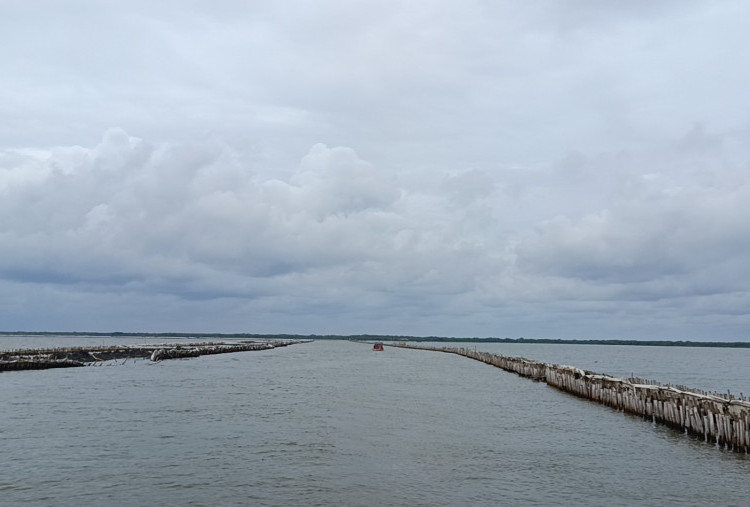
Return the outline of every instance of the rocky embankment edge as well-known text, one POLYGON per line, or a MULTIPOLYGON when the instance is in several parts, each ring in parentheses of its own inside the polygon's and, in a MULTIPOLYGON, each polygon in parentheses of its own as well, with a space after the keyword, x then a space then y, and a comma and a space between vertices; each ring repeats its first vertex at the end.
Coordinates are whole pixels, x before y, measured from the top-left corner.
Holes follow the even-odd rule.
POLYGON ((219 342, 122 346, 79 347, 67 348, 33 349, 0 351, 0 372, 7 371, 30 370, 87 366, 107 361, 133 359, 147 359, 155 362, 169 359, 188 358, 207 355, 272 349, 305 342, 300 340, 270 340, 263 341, 219 342))

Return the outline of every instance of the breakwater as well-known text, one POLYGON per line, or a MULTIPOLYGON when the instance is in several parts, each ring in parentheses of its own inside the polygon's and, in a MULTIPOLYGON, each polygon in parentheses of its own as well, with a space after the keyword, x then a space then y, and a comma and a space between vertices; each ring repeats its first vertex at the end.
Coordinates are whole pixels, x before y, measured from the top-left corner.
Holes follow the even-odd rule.
POLYGON ((573 367, 550 364, 517 357, 510 357, 463 348, 439 347, 423 347, 403 344, 393 346, 421 350, 429 350, 455 354, 483 362, 521 376, 545 383, 557 389, 657 423, 666 425, 727 449, 746 453, 750 452, 750 402, 743 394, 738 397, 728 394, 711 393, 682 386, 664 385, 656 381, 637 378, 622 379, 573 367))
POLYGON ((75 367, 85 366, 113 360, 148 359, 155 362, 168 359, 187 358, 216 354, 273 349, 303 342, 298 340, 270 340, 266 341, 218 342, 178 344, 165 344, 142 346, 114 346, 32 349, 0 351, 0 372, 9 371, 75 367))

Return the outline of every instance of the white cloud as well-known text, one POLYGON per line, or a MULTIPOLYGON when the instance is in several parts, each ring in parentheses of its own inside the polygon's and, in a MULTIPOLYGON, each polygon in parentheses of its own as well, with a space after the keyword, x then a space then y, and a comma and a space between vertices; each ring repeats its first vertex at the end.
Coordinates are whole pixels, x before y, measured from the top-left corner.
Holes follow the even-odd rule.
MULTIPOLYGON (((742 283, 748 270, 745 256, 750 238, 746 231, 748 191, 747 163, 722 163, 730 137, 692 129, 684 139, 647 152, 589 157, 577 155, 541 170, 508 169, 494 174, 477 170, 444 173, 422 189, 412 188, 362 159, 350 148, 314 145, 287 179, 263 179, 228 147, 212 143, 190 146, 149 143, 112 128, 97 146, 3 152, 0 176, 2 212, 0 269, 7 290, 36 292, 47 286, 54 293, 71 293, 80 306, 122 297, 138 307, 137 301, 169 298, 171 308, 182 300, 185 308, 222 306, 228 313, 246 305, 266 320, 288 308, 297 327, 331 318, 326 331, 356 332, 357 322, 388 332, 437 333, 435 323, 449 334, 462 334, 463 325, 485 334, 509 320, 513 329, 525 325, 547 333, 551 313, 563 320, 586 314, 641 314, 647 301, 654 316, 684 308, 711 316, 728 314, 738 319, 748 292, 742 283), (532 323, 535 314, 548 315, 539 326, 532 323)), ((165 326, 158 317, 150 316, 151 326, 165 326)), ((6 303, 7 312, 18 303, 6 303)))
POLYGON ((746 3, 631 2, 621 5, 584 0, 573 2, 355 2, 176 2, 148 3, 137 1, 105 5, 84 1, 53 4, 10 2, 0 22, 0 282, 0 318, 11 327, 70 327, 85 321, 97 327, 138 328, 130 320, 140 314, 144 326, 170 330, 182 319, 190 327, 284 331, 512 335, 597 333, 649 335, 648 320, 655 322, 653 333, 733 334, 748 322, 741 309, 746 299, 748 168, 748 43, 746 3), (102 319, 84 321, 93 306, 102 319))

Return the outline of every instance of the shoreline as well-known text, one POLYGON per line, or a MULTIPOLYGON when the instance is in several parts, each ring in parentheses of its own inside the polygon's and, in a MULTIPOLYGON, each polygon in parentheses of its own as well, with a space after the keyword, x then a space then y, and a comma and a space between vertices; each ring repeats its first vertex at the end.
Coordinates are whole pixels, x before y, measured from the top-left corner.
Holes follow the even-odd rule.
POLYGON ((115 338, 212 339, 224 340, 228 339, 277 340, 329 340, 370 341, 416 343, 428 342, 439 343, 461 343, 484 344, 496 343, 515 344, 607 345, 638 346, 683 347, 736 348, 750 348, 750 341, 704 341, 682 340, 645 340, 623 339, 557 339, 547 338, 449 337, 363 334, 355 335, 282 334, 232 333, 180 333, 174 332, 160 333, 138 332, 66 332, 0 331, 0 337, 70 337, 115 338))

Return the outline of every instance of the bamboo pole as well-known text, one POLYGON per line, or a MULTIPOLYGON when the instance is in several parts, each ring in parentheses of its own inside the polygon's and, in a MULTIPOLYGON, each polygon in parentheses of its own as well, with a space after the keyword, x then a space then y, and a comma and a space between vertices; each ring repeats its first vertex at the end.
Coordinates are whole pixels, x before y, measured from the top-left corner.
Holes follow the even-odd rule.
POLYGON ((248 351, 266 350, 304 342, 297 340, 272 340, 266 341, 218 342, 177 344, 168 344, 148 346, 112 346, 17 350, 0 352, 0 372, 23 370, 86 366, 107 361, 146 358, 156 361, 167 359, 197 357, 203 355, 208 355, 248 351))
POLYGON ((710 393, 681 386, 664 385, 652 380, 645 381, 637 378, 623 379, 581 370, 575 367, 556 365, 476 351, 465 348, 437 348, 421 347, 405 344, 391 346, 423 350, 432 350, 456 354, 477 360, 513 373, 545 383, 559 390, 609 406, 617 410, 640 416, 653 422, 667 425, 715 444, 737 452, 750 452, 750 403, 743 394, 736 398, 730 393, 710 393))

